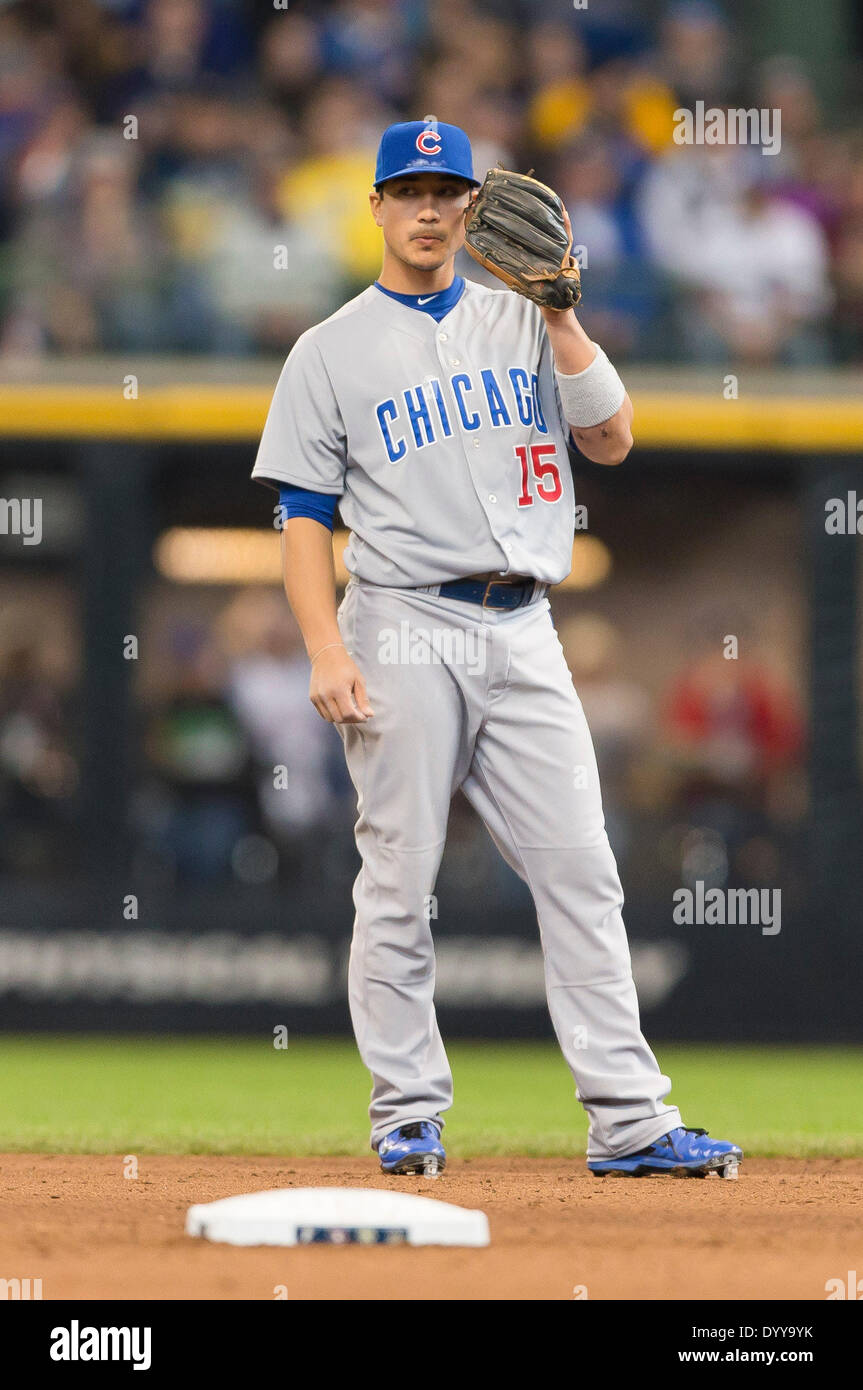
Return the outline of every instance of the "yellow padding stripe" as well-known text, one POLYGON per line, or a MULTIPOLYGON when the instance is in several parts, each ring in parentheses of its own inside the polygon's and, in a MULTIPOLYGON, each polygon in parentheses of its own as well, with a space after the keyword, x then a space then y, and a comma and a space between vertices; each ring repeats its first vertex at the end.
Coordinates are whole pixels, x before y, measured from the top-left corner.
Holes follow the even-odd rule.
MULTIPOLYGON (((138 400, 124 400, 121 382, 116 387, 0 385, 0 435, 8 437, 120 439, 166 441, 219 440, 257 442, 271 398, 270 388, 190 384, 141 388, 138 400)), ((760 396, 727 401, 716 395, 634 391, 634 431, 637 444, 647 447, 741 450, 776 450, 792 452, 863 451, 863 402, 846 397, 810 397, 760 396)))
POLYGON ((147 440, 184 440, 207 439, 253 441, 261 434, 272 392, 258 387, 191 385, 151 388, 142 385, 138 399, 124 399, 122 385, 115 388, 37 386, 23 387, 0 385, 0 434, 12 436, 147 440))
POLYGON ((863 401, 844 397, 808 397, 764 396, 729 400, 698 394, 652 392, 632 395, 635 412, 633 430, 636 441, 646 446, 675 448, 762 449, 796 452, 840 451, 849 452, 863 451, 863 401))

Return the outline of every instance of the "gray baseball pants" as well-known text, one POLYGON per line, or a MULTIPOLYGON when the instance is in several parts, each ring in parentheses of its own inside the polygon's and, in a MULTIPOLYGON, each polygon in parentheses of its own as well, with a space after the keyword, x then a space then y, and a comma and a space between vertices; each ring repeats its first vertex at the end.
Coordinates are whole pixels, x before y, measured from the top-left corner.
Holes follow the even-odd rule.
POLYGON ((434 1010, 435 958, 427 905, 443 855, 450 800, 459 787, 484 821, 502 856, 529 886, 537 912, 551 1020, 589 1121, 588 1158, 600 1159, 636 1151, 682 1123, 678 1109, 664 1102, 671 1086, 643 1037, 622 913, 623 893, 605 828, 597 768, 590 734, 541 585, 531 603, 513 611, 496 610, 424 590, 380 587, 351 579, 337 617, 343 640, 365 678, 374 716, 363 725, 339 725, 358 802, 356 840, 363 864, 354 885, 355 920, 349 967, 349 1002, 359 1051, 372 1076, 371 1145, 397 1126, 419 1119, 441 1120, 453 1099, 452 1076, 434 1010))

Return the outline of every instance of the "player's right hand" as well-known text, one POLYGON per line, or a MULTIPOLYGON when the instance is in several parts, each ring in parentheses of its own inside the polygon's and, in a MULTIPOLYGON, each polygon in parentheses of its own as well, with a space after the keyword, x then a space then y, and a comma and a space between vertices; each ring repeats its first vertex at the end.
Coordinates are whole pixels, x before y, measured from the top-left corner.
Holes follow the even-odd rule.
POLYGON ((309 695, 312 702, 319 713, 328 723, 363 723, 374 714, 369 703, 364 679, 348 652, 343 647, 333 647, 317 657, 312 666, 309 695))

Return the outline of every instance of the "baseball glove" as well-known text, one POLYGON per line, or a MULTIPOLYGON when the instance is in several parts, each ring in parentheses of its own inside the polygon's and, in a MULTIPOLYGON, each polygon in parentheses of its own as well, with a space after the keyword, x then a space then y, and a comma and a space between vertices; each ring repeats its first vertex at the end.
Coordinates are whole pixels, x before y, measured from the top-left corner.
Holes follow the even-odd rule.
POLYGON ((465 212, 465 244, 470 255, 515 291, 543 307, 564 310, 578 303, 581 297, 579 269, 571 253, 572 235, 567 229, 563 202, 552 189, 530 176, 496 167, 489 170, 477 194, 465 212))

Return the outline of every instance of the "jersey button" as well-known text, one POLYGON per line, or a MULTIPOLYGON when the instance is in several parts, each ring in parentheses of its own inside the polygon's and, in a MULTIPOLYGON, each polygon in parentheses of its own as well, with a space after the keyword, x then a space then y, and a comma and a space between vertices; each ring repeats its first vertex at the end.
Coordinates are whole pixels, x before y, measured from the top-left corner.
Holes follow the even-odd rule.
POLYGON ((511 543, 508 542, 503 545, 507 554, 511 553, 512 547, 511 543))
POLYGON ((461 364, 461 359, 453 358, 451 361, 451 365, 457 366, 461 364))
POLYGON ((441 332, 439 335, 439 341, 444 342, 448 341, 448 334, 441 332))
POLYGON ((490 503, 497 503, 497 496, 494 494, 490 494, 488 499, 490 503))

